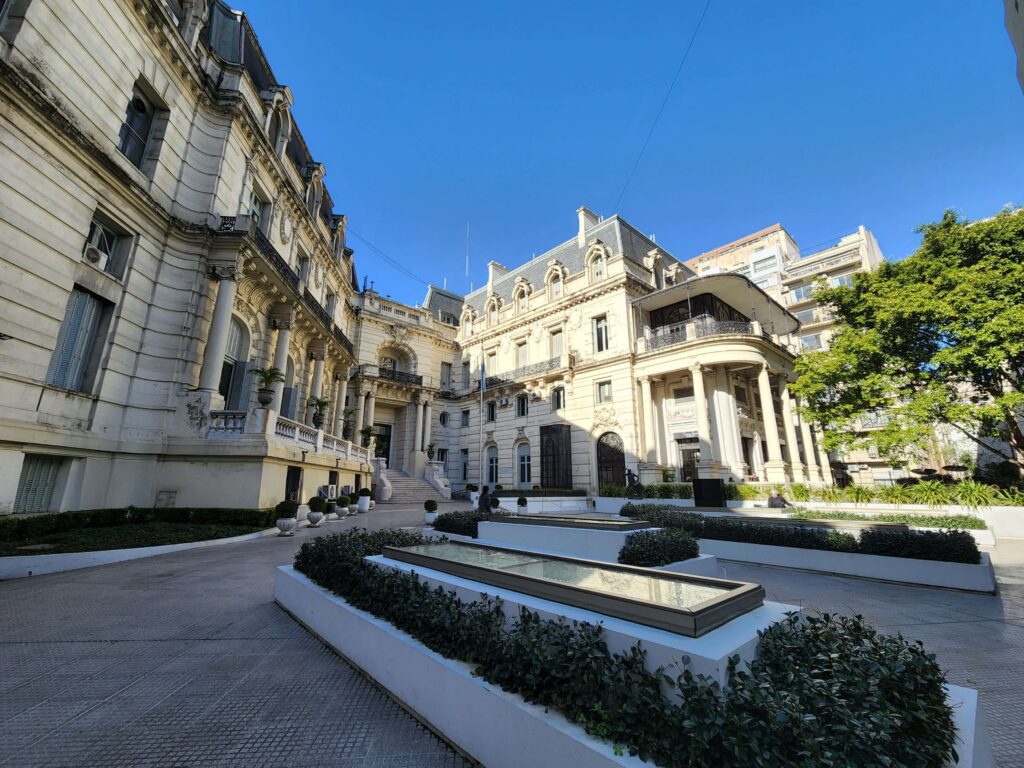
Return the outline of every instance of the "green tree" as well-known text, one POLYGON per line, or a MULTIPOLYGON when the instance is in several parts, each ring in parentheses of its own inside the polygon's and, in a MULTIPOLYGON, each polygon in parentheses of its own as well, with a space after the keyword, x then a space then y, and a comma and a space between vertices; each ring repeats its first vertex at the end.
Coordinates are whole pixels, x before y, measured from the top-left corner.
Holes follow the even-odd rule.
POLYGON ((869 440, 894 461, 933 440, 935 424, 946 424, 979 444, 986 438, 999 438, 1010 450, 995 449, 1024 476, 1024 434, 1021 427, 1024 405, 1024 209, 1005 210, 990 219, 971 222, 948 210, 939 222, 922 226, 923 243, 911 257, 856 276, 852 287, 818 288, 815 298, 832 309, 840 321, 828 350, 804 354, 797 362, 798 379, 792 390, 803 399, 805 415, 823 425, 829 449, 869 440), (853 439, 859 419, 883 410, 889 423, 866 438, 853 439))

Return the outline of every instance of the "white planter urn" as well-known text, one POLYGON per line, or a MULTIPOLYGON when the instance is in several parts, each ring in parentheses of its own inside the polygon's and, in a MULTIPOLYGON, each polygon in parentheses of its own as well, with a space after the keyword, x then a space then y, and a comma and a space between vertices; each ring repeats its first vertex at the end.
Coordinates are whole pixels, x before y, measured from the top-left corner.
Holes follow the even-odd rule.
POLYGON ((517 505, 517 510, 516 515, 528 515, 528 505, 517 505))
POLYGON ((351 516, 357 514, 358 510, 358 503, 349 503, 347 507, 348 512, 351 516))
POLYGON ((315 511, 310 511, 307 516, 307 520, 309 524, 309 527, 318 527, 324 518, 324 513, 315 511))
POLYGON ((432 525, 436 519, 439 513, 437 510, 433 512, 425 512, 425 524, 432 525))
POLYGON ((369 502, 369 509, 372 510, 375 508, 375 501, 372 497, 369 502))
POLYGON ((371 500, 369 496, 360 496, 358 501, 357 508, 358 513, 367 513, 370 509, 371 500))
POLYGON ((280 518, 276 520, 276 525, 280 531, 279 536, 290 536, 294 535, 294 530, 298 522, 297 518, 280 518))
POLYGON ((469 500, 471 505, 475 508, 479 497, 479 491, 469 491, 469 500))

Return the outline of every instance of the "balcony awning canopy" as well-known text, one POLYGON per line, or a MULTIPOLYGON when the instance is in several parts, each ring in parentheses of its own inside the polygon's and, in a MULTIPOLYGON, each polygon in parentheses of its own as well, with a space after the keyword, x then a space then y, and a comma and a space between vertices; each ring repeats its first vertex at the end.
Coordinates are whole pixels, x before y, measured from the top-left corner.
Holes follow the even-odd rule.
POLYGON ((637 299, 632 303, 646 311, 651 311, 687 300, 688 296, 711 293, 740 312, 761 323, 766 330, 782 335, 795 332, 801 324, 791 313, 745 276, 733 273, 719 273, 695 277, 637 299))

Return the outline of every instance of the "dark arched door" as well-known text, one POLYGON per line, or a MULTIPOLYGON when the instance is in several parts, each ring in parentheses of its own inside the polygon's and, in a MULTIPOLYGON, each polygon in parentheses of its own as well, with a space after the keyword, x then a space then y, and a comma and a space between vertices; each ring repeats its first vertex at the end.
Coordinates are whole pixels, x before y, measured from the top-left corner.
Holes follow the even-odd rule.
POLYGON ((600 437, 597 443, 597 456, 598 488, 610 484, 625 484, 625 460, 623 443, 620 437, 614 432, 607 432, 600 437))

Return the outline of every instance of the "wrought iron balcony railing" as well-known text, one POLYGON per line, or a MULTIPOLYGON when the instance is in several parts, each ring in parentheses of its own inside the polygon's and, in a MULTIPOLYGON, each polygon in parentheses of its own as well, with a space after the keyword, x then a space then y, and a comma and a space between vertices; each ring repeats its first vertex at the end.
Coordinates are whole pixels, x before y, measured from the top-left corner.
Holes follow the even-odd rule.
POLYGON ((338 326, 334 325, 332 329, 332 333, 337 342, 352 356, 354 357, 354 347, 352 343, 338 326))
POLYGON ((520 367, 509 372, 500 375, 488 376, 485 384, 489 388, 497 386, 507 385, 519 380, 532 377, 558 369, 561 364, 561 357, 555 357, 544 361, 520 367))
POLYGON ((275 249, 268 239, 258 228, 254 228, 253 232, 256 245, 261 254, 271 263, 278 273, 294 290, 298 290, 299 284, 299 277, 291 268, 275 249))

